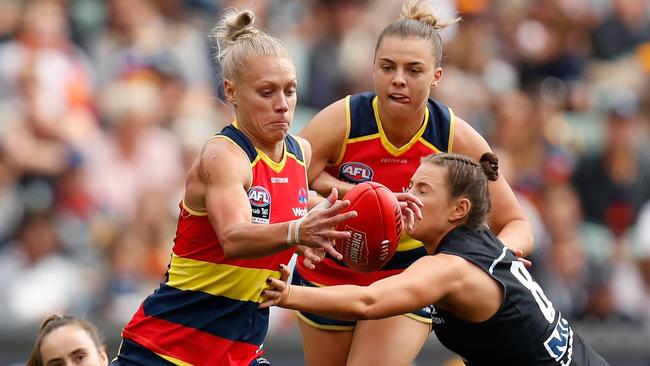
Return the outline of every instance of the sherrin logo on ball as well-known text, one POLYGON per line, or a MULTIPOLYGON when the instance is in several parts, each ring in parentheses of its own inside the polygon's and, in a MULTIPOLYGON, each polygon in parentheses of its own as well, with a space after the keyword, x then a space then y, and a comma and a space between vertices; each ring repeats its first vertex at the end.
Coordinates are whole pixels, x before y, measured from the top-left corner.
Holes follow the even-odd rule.
POLYGON ((367 165, 359 162, 348 162, 341 165, 339 169, 339 178, 345 181, 352 183, 360 183, 365 182, 371 180, 374 174, 373 170, 367 165))
POLYGON ((345 195, 344 199, 349 200, 350 204, 346 210, 357 210, 357 216, 340 224, 337 229, 351 232, 350 238, 336 241, 336 250, 343 255, 343 261, 352 269, 362 272, 369 272, 381 269, 392 257, 396 250, 403 229, 401 209, 394 194, 387 187, 375 182, 364 182, 354 187, 345 195))

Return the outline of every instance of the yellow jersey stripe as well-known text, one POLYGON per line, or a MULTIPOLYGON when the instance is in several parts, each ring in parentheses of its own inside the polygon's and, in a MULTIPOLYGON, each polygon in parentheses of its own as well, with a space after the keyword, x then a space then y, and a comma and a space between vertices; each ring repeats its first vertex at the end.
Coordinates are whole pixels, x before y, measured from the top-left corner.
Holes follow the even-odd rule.
POLYGON ((351 143, 375 139, 381 136, 380 135, 379 133, 378 133, 374 133, 376 134, 362 136, 350 139, 346 142, 351 143))
POLYGON ((452 152, 454 133, 456 117, 452 109, 449 108, 450 118, 449 137, 447 150, 450 154, 452 152))
POLYGON ((195 216, 206 216, 208 215, 207 211, 200 211, 190 208, 185 202, 183 197, 182 204, 183 208, 191 214, 195 216))
POLYGON ((155 354, 175 365, 180 366, 195 366, 191 364, 178 359, 174 358, 173 357, 157 353, 155 354))
POLYGON ((280 162, 276 162, 271 159, 268 155, 259 149, 256 148, 257 153, 259 158, 265 162, 274 172, 278 173, 282 171, 286 162, 287 156, 287 148, 285 143, 284 145, 283 153, 280 162))
POLYGON ((276 278, 280 278, 280 272, 274 270, 247 268, 224 264, 211 263, 172 255, 169 273, 169 278, 166 285, 182 290, 199 291, 216 296, 222 296, 241 301, 247 301, 262 302, 261 291, 267 288, 266 281, 268 277, 272 276, 276 278))
POLYGON ((332 164, 327 164, 330 166, 335 166, 340 164, 345 154, 346 148, 347 143, 352 141, 348 139, 350 134, 351 124, 350 95, 348 95, 345 99, 346 126, 346 130, 344 142, 338 157, 336 161, 332 164))
POLYGON ((436 153, 441 153, 442 151, 425 139, 424 138, 420 138, 420 143, 421 143, 431 149, 436 153))
POLYGON ((401 239, 396 250, 398 252, 411 250, 423 246, 423 244, 419 241, 410 237, 406 232, 403 232, 402 235, 401 239))

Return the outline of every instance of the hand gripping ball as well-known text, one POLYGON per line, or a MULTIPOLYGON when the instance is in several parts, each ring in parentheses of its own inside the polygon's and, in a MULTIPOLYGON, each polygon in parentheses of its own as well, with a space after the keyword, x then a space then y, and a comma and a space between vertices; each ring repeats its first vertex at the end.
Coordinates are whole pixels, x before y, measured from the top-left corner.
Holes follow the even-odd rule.
POLYGON ((379 270, 391 259, 395 252, 401 236, 403 226, 400 206, 394 194, 387 188, 381 184, 374 182, 364 182, 354 187, 345 195, 344 200, 350 200, 350 205, 345 211, 354 210, 358 212, 357 216, 338 225, 337 229, 351 232, 351 238, 336 241, 336 250, 343 255, 343 261, 352 269, 362 272, 369 272, 379 270))

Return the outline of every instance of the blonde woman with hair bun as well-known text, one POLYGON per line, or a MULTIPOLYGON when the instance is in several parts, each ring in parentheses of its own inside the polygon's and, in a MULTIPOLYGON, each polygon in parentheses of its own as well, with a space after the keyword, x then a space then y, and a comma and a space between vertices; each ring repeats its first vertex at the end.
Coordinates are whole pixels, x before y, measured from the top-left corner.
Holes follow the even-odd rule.
MULTIPOLYGON (((317 114, 300 134, 312 145, 312 161, 308 173, 311 188, 325 195, 335 187, 342 196, 355 184, 370 180, 382 183, 394 192, 400 201, 404 201, 410 178, 419 166, 421 158, 435 153, 454 152, 479 160, 482 153, 492 150, 486 141, 466 122, 455 115, 451 109, 430 97, 431 89, 437 87, 443 74, 441 29, 459 20, 441 21, 422 1, 410 1, 402 7, 400 18, 383 29, 376 44, 374 63, 374 91, 348 96, 327 107, 317 114)), ((431 331, 431 306, 385 319, 353 321, 342 321, 304 311, 298 312, 305 359, 308 366, 370 365, 407 366, 412 364, 431 331)), ((426 253, 421 242, 404 235, 392 260, 381 270, 370 273, 356 273, 335 258, 328 256, 313 269, 309 268, 310 262, 299 259, 293 274, 293 284, 314 287, 348 284, 364 286, 399 273, 426 253)), ((490 227, 504 244, 520 253, 529 253, 532 249, 531 227, 507 182, 502 177, 489 184, 493 209, 489 221, 490 227)))
POLYGON ((187 173, 185 194, 179 206, 178 226, 168 270, 159 288, 147 297, 123 330, 120 350, 112 365, 184 365, 257 366, 270 364, 263 356, 262 344, 268 328, 269 310, 258 308, 268 276, 280 277, 280 265, 286 265, 296 250, 317 263, 321 251, 340 258, 332 245, 335 239, 346 238, 350 233, 332 230, 338 223, 357 215, 354 211, 339 214, 350 202, 336 202, 336 189, 314 209, 309 210, 318 198, 308 196, 307 173, 311 156, 310 145, 303 139, 289 134, 296 104, 297 82, 295 68, 283 43, 254 26, 254 13, 230 9, 220 18, 212 33, 217 44, 216 57, 222 66, 225 96, 234 109, 235 121, 207 141, 187 173))

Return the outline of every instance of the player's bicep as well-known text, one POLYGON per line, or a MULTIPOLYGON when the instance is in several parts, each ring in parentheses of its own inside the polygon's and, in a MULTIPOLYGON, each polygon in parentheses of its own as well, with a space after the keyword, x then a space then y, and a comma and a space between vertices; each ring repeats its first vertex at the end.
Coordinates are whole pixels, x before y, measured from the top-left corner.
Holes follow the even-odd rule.
POLYGON ((209 145, 202 153, 200 170, 201 178, 205 186, 206 207, 210 221, 218 237, 222 239, 235 224, 250 223, 251 213, 246 188, 250 183, 251 178, 250 165, 242 152, 235 150, 231 147, 222 144, 209 145))

